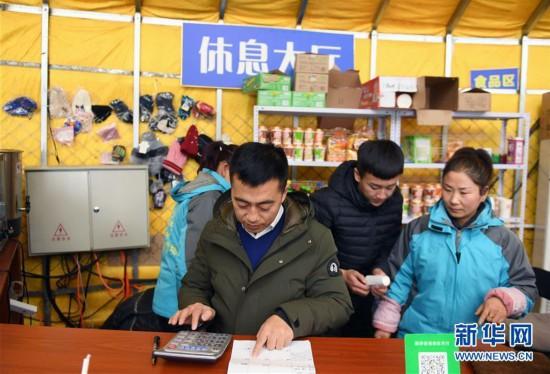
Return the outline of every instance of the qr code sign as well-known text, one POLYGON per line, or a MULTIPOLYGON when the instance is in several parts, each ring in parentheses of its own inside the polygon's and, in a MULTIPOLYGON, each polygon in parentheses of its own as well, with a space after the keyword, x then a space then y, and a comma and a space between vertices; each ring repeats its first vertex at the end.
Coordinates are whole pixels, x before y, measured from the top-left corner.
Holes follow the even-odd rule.
POLYGON ((419 352, 419 374, 448 374, 447 352, 419 352))

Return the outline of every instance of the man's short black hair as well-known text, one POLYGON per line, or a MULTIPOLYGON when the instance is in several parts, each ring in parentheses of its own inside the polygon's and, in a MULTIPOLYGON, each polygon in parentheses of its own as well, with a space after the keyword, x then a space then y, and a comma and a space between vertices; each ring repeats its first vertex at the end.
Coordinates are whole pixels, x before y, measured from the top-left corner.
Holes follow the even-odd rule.
POLYGON ((361 178, 367 173, 371 174, 376 177, 385 180, 395 178, 403 173, 404 165, 404 155, 399 145, 392 141, 388 140, 373 140, 362 143, 358 151, 358 156, 357 169, 361 178))
POLYGON ((273 146, 272 144, 265 144, 253 142, 243 144, 236 149, 233 155, 230 167, 230 175, 232 180, 235 175, 245 184, 254 187, 261 185, 273 179, 279 180, 281 191, 285 191, 288 177, 288 162, 285 154, 282 148, 273 146))

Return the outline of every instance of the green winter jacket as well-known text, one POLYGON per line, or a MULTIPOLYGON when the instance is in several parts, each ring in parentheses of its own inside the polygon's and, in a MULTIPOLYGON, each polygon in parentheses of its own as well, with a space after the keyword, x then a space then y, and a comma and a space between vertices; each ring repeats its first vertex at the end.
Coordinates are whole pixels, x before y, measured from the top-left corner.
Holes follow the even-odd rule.
POLYGON ((245 250, 242 246, 236 228, 236 222, 230 200, 221 206, 219 215, 205 226, 197 247, 196 256, 183 280, 179 295, 180 308, 199 302, 214 308, 217 312, 212 327, 213 331, 237 334, 256 334, 263 322, 280 308, 287 316, 295 337, 318 335, 346 324, 353 310, 348 291, 338 269, 335 244, 330 230, 315 220, 309 198, 288 196, 284 204, 285 218, 283 231, 265 255, 254 272, 245 250))

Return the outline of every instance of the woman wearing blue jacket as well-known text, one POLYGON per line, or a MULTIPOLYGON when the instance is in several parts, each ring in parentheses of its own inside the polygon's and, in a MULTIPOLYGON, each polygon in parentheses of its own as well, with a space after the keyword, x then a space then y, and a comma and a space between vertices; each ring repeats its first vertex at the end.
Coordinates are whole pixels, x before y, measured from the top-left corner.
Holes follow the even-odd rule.
POLYGON ((375 336, 379 338, 389 337, 395 331, 400 338, 409 333, 452 333, 456 323, 479 323, 490 322, 501 323, 508 317, 520 317, 530 311, 537 296, 534 273, 529 263, 521 242, 513 232, 504 226, 501 220, 493 216, 491 204, 487 198, 493 169, 489 155, 482 149, 462 148, 448 161, 443 171, 442 182, 442 198, 430 211, 429 215, 418 218, 406 226, 390 255, 389 263, 394 282, 380 304, 373 318, 373 325, 377 330, 375 336), (402 314, 402 309, 407 304, 406 310, 402 314))
POLYGON ((198 176, 193 181, 183 181, 177 184, 171 191, 171 196, 176 202, 170 221, 166 230, 161 257, 160 271, 155 288, 149 289, 133 296, 119 305, 105 323, 102 328, 113 329, 149 331, 174 331, 174 327, 168 324, 168 318, 178 310, 178 293, 182 279, 187 272, 187 268, 194 256, 198 240, 204 226, 213 216, 214 207, 217 200, 222 194, 230 189, 229 165, 236 145, 227 145, 222 142, 214 142, 207 145, 200 162, 198 176))

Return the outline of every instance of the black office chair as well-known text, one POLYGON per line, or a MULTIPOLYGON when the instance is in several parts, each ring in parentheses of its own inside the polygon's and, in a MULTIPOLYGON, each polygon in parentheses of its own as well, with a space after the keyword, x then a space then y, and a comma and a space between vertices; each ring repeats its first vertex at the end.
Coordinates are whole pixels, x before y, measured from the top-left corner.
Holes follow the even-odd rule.
POLYGON ((550 271, 549 271, 534 267, 533 269, 535 273, 536 281, 537 288, 540 296, 547 299, 550 299, 550 271))

